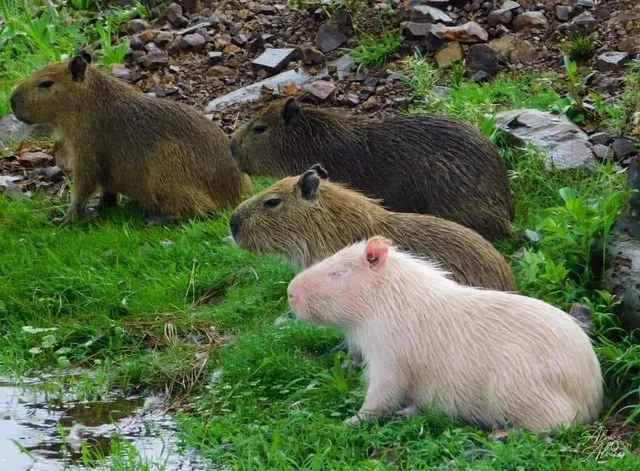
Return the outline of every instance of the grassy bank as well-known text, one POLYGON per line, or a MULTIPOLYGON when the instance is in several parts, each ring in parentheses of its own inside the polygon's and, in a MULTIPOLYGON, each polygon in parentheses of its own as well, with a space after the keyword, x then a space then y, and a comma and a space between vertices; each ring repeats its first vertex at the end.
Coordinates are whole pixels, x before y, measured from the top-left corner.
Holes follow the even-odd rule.
MULTIPOLYGON (((640 445, 640 433, 613 434, 601 423, 545 435, 514 432, 498 437, 430 411, 412 420, 396 420, 383 426, 370 423, 354 431, 341 425, 360 405, 364 395, 359 372, 344 372, 341 354, 330 353, 341 337, 336 331, 311 327, 295 321, 274 325, 275 319, 288 312, 285 288, 294 273, 278 259, 250 254, 227 243, 229 212, 167 228, 148 227, 138 208, 128 203, 106 213, 102 220, 58 230, 49 221, 64 212, 67 202, 40 197, 15 201, 0 194, 0 375, 31 375, 46 370, 84 369, 87 374, 48 383, 51 401, 59 400, 64 389, 83 399, 96 399, 115 387, 130 391, 171 391, 173 400, 192 407, 177 415, 184 441, 216 462, 237 469, 328 469, 623 470, 640 469, 635 451, 640 445)), ((545 172, 542 157, 532 149, 523 151, 505 147, 490 118, 495 112, 520 107, 559 109, 567 80, 529 75, 504 76, 482 86, 464 79, 459 68, 443 74, 422 58, 411 58, 404 73, 415 94, 412 112, 443 111, 473 123, 500 146, 516 197, 518 229, 537 232, 539 241, 523 237, 496 243, 511 265, 521 291, 567 309, 576 301, 589 305, 595 316, 593 337, 607 382, 607 414, 620 411, 631 420, 640 415, 640 346, 629 334, 620 329, 611 311, 616 300, 599 289, 598 267, 592 266, 589 254, 610 230, 624 197, 625 175, 606 165, 594 171, 545 172), (436 86, 447 86, 447 92, 434 92, 436 86)), ((24 55, 15 45, 0 51, 0 114, 7 111, 6 95, 15 82, 43 63, 60 58, 43 53, 39 42, 20 35, 18 44, 24 44, 24 55)), ((72 53, 78 46, 101 40, 91 27, 61 27, 78 12, 68 8, 49 21, 47 7, 42 5, 36 18, 62 30, 55 38, 55 54, 72 53)), ((640 70, 636 68, 628 74, 627 90, 616 104, 601 107, 600 119, 613 130, 622 127, 622 118, 637 106, 640 70)), ((115 469, 145 469, 133 450, 117 445, 115 469)), ((256 191, 271 183, 266 179, 256 179, 256 191)))

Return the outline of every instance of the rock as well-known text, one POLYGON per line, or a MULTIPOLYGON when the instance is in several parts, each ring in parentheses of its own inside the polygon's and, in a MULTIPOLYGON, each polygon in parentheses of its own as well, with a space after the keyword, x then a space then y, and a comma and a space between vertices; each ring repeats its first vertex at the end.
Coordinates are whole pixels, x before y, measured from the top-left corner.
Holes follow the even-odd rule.
POLYGON ((570 309, 568 314, 573 317, 584 331, 588 331, 593 328, 593 316, 591 311, 588 307, 583 305, 579 303, 573 303, 570 309))
POLYGON ((347 39, 346 35, 341 32, 337 27, 329 24, 322 24, 318 30, 314 44, 324 53, 330 52, 336 49, 345 43, 347 39))
POLYGON ((465 59, 465 66, 468 74, 472 76, 481 71, 484 72, 491 77, 496 75, 498 71, 498 53, 486 44, 477 44, 469 47, 465 59))
POLYGON ((640 54, 640 36, 627 36, 619 41, 617 47, 618 51, 627 52, 631 54, 640 54))
POLYGON ((515 48, 522 42, 518 37, 511 35, 492 40, 488 43, 489 47, 490 47, 499 54, 505 57, 503 58, 509 59, 510 55, 515 48))
POLYGON ((28 152, 19 157, 18 156, 18 161, 23 167, 28 168, 36 168, 45 166, 54 159, 51 156, 43 152, 28 152))
POLYGON ((208 59, 209 65, 213 66, 217 65, 221 63, 223 59, 223 53, 218 51, 208 52, 208 59))
POLYGON ((111 74, 115 77, 127 81, 131 81, 132 77, 131 71, 122 64, 113 64, 111 70, 111 74))
POLYGON ((125 32, 130 35, 136 34, 146 30, 150 26, 144 20, 138 19, 132 19, 125 23, 124 28, 125 32))
POLYGON ((425 53, 431 53, 436 52, 442 48, 445 43, 444 39, 440 37, 438 33, 443 27, 441 24, 437 24, 433 25, 430 25, 429 30, 427 34, 417 45, 418 49, 425 53))
POLYGON ((200 0, 182 0, 182 6, 184 11, 188 13, 194 13, 200 10, 201 8, 201 4, 200 0))
POLYGON ((436 53, 435 59, 439 66, 443 68, 446 68, 451 66, 453 62, 461 61, 463 57, 462 48, 458 42, 449 42, 446 46, 436 53))
POLYGON ((512 11, 521 8, 520 4, 512 0, 507 0, 502 4, 500 9, 504 10, 508 10, 512 11))
POLYGON ((182 7, 175 3, 173 3, 168 6, 163 15, 170 24, 176 28, 182 28, 188 25, 189 21, 183 14, 182 7))
POLYGON ((591 169, 595 162, 591 144, 588 140, 588 136, 576 125, 563 115, 557 115, 533 109, 519 109, 498 113, 495 117, 496 126, 502 130, 506 138, 516 145, 523 146, 529 142, 535 145, 539 150, 547 153, 546 160, 547 168, 560 170, 574 168, 584 168, 591 169))
POLYGON ((214 65, 216 66, 212 66, 207 72, 207 75, 213 77, 221 77, 231 75, 233 72, 233 70, 227 67, 219 65, 214 65))
POLYGON ((181 39, 180 44, 181 49, 189 51, 197 52, 201 51, 204 47, 206 43, 205 39, 202 35, 194 33, 195 34, 189 34, 185 36, 181 39))
POLYGON ((323 63, 325 61, 325 57, 323 53, 319 50, 314 47, 305 45, 300 47, 298 51, 300 57, 304 64, 309 65, 315 65, 323 63))
POLYGON ((594 144, 606 145, 610 143, 612 139, 612 138, 608 133, 604 132, 598 132, 593 134, 589 137, 589 141, 594 144))
POLYGON ((600 21, 604 21, 609 19, 610 17, 610 12, 608 8, 604 5, 600 5, 595 9, 594 13, 596 18, 600 21))
POLYGON ((616 158, 616 160, 620 161, 629 156, 637 152, 638 150, 634 142, 629 139, 625 138, 619 138, 615 139, 611 145, 611 147, 616 158))
POLYGON ((247 42, 248 38, 243 34, 238 34, 233 37, 231 41, 235 45, 240 47, 244 47, 247 42))
POLYGON ((509 58, 512 62, 517 63, 529 64, 537 59, 538 55, 536 48, 527 40, 523 40, 517 48, 513 50, 509 56, 509 58))
POLYGON ((507 9, 498 9, 490 12, 487 18, 487 22, 489 26, 494 27, 500 24, 507 25, 512 21, 513 17, 511 10, 507 9))
POLYGON ((260 99, 263 89, 276 89, 280 83, 285 83, 292 82, 296 83, 301 87, 316 80, 329 76, 329 69, 335 69, 336 80, 343 80, 347 75, 351 74, 356 65, 354 60, 349 55, 345 55, 327 64, 327 66, 313 75, 302 68, 294 69, 285 71, 277 75, 235 90, 225 95, 216 98, 209 102, 204 113, 214 113, 221 109, 232 105, 251 102, 260 99))
POLYGON ((549 27, 549 25, 544 15, 541 11, 530 11, 522 14, 517 17, 513 22, 514 30, 518 32, 523 30, 535 28, 541 29, 543 28, 545 29, 549 27))
POLYGON ((574 18, 569 24, 569 31, 574 34, 589 34, 596 28, 598 23, 596 19, 588 12, 584 12, 574 18))
POLYGON ((582 7, 591 9, 595 8, 595 4, 593 0, 577 0, 576 4, 582 7))
POLYGON ((604 72, 618 72, 623 70, 624 64, 629 61, 629 54, 626 52, 616 52, 613 51, 600 54, 597 58, 596 65, 597 70, 604 72))
POLYGON ((289 82, 291 83, 282 83, 278 85, 278 91, 280 95, 293 97, 297 95, 299 91, 299 88, 297 84, 293 82, 289 82))
POLYGON ((378 106, 378 102, 376 97, 374 96, 370 96, 362 105, 363 110, 368 111, 370 111, 374 109, 378 106))
POLYGON ((228 45, 223 48, 223 54, 233 55, 238 54, 242 52, 242 50, 239 46, 231 44, 228 45))
POLYGON ((22 177, 16 176, 8 176, 0 175, 0 187, 4 187, 7 188, 11 185, 15 185, 15 182, 22 180, 22 177))
POLYGON ((318 80, 311 83, 306 89, 308 96, 311 100, 317 104, 323 103, 329 99, 333 94, 336 88, 335 85, 328 81, 324 80, 318 80))
POLYGON ((160 69, 168 64, 168 52, 158 48, 154 43, 150 43, 145 46, 145 48, 147 51, 146 55, 142 58, 140 62, 143 67, 149 69, 160 69))
POLYGON ((471 77, 471 80, 474 82, 479 83, 487 81, 492 77, 488 73, 482 70, 478 70, 478 71, 474 73, 471 77))
POLYGON ((62 180, 63 174, 63 170, 58 166, 52 166, 44 168, 44 180, 51 182, 56 183, 62 180))
POLYGON ((0 148, 8 146, 14 141, 19 141, 28 138, 32 132, 33 126, 29 125, 18 120, 14 115, 10 114, 0 120, 0 148))
POLYGON ((258 57, 252 61, 252 66, 254 70, 258 70, 262 69, 272 74, 280 72, 287 66, 289 62, 295 58, 296 52, 295 48, 281 48, 283 49, 268 48, 258 57))
POLYGON ((427 23, 407 22, 404 26, 403 31, 404 35, 407 39, 412 40, 419 39, 427 36, 431 29, 431 27, 434 25, 427 23))
POLYGON ((266 15, 272 15, 276 13, 276 10, 275 6, 271 5, 260 5, 255 9, 256 13, 266 15))
POLYGON ((452 18, 442 11, 436 8, 426 5, 418 5, 411 8, 408 19, 413 22, 424 23, 441 23, 447 25, 452 25, 456 23, 452 18))
POLYGON ((489 37, 487 32, 478 24, 474 22, 468 22, 459 26, 443 27, 438 31, 438 35, 442 38, 448 41, 455 41, 465 43, 471 43, 486 42, 489 37))
POLYGON ((613 158, 614 154, 611 148, 608 146, 600 144, 595 144, 592 149, 597 158, 603 161, 607 159, 609 159, 613 158))
POLYGON ((161 31, 156 34, 154 38, 154 42, 160 47, 164 47, 171 42, 174 38, 174 34, 165 31, 161 31))
POLYGON ((558 5, 555 7, 556 17, 559 21, 565 22, 569 20, 571 16, 572 10, 573 9, 569 6, 562 5, 558 5))

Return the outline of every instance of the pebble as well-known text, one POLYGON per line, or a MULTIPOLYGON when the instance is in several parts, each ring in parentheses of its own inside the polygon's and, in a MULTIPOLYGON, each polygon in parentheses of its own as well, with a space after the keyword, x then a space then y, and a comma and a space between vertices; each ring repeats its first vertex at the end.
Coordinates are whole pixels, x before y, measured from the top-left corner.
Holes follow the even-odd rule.
POLYGON ((629 54, 626 52, 620 52, 612 51, 600 54, 597 58, 596 63, 596 67, 598 71, 605 72, 618 72, 623 70, 624 66, 629 60, 629 54))
POLYGON ((638 150, 635 144, 632 140, 625 138, 619 138, 615 139, 611 145, 613 152, 617 160, 621 160, 637 152, 638 150))
POLYGON ((592 149, 597 158, 601 160, 612 158, 614 154, 613 150, 608 146, 600 144, 595 144, 592 149))
POLYGON ((202 35, 194 33, 195 34, 189 34, 183 37, 180 42, 180 47, 185 50, 197 52, 201 51, 204 47, 206 43, 205 39, 202 35))
POLYGON ((465 60, 465 66, 469 75, 474 76, 479 72, 483 72, 489 76, 495 76, 498 71, 498 53, 486 44, 475 44, 468 48, 465 60))
POLYGON ((318 30, 314 43, 323 53, 331 52, 344 44, 347 40, 347 36, 336 27, 329 24, 322 24, 318 30))
POLYGON ((489 26, 494 27, 500 24, 507 25, 512 21, 513 17, 511 10, 507 9, 499 9, 490 12, 487 18, 487 22, 489 26))
POLYGON ((265 70, 272 74, 282 71, 295 56, 297 51, 293 48, 285 48, 279 49, 273 48, 269 48, 257 58, 252 61, 252 66, 254 70, 265 70))
POLYGON ((28 168, 33 168, 42 167, 46 165, 53 160, 51 156, 43 152, 28 152, 18 157, 18 161, 23 167, 28 168))
POLYGON ((442 38, 448 41, 455 41, 465 43, 471 43, 486 42, 489 38, 488 34, 478 23, 472 22, 468 22, 459 26, 443 27, 438 31, 438 35, 442 38))
POLYGON ((461 61, 463 57, 462 49, 459 43, 454 41, 447 44, 444 48, 437 52, 435 57, 437 62, 440 67, 445 68, 450 67, 452 63, 457 61, 461 61))
POLYGON ((221 63, 223 59, 223 53, 219 51, 211 51, 213 52, 209 52, 207 56, 209 65, 214 66, 215 66, 221 63))
POLYGON ((539 11, 530 11, 522 14, 517 17, 513 22, 514 31, 518 32, 526 29, 539 28, 548 28, 549 25, 543 13, 539 11))
POLYGON ((308 96, 311 100, 317 104, 323 103, 329 99, 333 94, 335 92, 336 86, 330 82, 325 80, 317 80, 311 83, 306 89, 308 96))

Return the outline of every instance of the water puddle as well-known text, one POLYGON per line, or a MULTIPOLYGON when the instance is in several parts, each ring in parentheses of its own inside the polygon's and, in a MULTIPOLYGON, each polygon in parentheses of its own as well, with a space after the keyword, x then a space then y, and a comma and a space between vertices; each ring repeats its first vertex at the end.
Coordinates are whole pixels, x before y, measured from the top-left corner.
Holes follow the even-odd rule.
MULTIPOLYGON (((133 397, 115 397, 99 402, 69 402, 60 407, 47 404, 42 393, 35 388, 36 382, 19 385, 0 377, 0 469, 10 471, 84 470, 80 440, 92 456, 105 457, 108 468, 110 459, 116 460, 110 455, 114 439, 132 444, 138 459, 132 463, 128 458, 126 469, 141 469, 142 465, 133 463, 146 463, 149 470, 183 471, 198 471, 212 468, 195 451, 181 447, 177 435, 177 428, 171 417, 160 408, 161 402, 153 398, 133 397), (59 434, 59 427, 65 431, 59 434)), ((96 463, 89 463, 95 470, 96 463)))

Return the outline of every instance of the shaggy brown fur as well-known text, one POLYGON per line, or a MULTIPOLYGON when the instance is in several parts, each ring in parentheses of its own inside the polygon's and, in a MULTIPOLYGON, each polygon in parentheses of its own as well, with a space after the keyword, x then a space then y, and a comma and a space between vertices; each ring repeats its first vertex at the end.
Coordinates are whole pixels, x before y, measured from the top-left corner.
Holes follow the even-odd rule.
POLYGON ((74 182, 71 204, 65 217, 55 221, 65 225, 75 216, 89 215, 84 205, 98 186, 102 189, 103 203, 114 204, 118 193, 127 196, 161 219, 187 217, 206 211, 223 209, 240 201, 242 194, 251 191, 251 183, 247 175, 240 172, 230 153, 228 139, 221 129, 191 107, 173 102, 147 97, 131 86, 89 65, 91 57, 83 52, 67 62, 59 62, 44 67, 18 86, 11 96, 11 106, 17 118, 27 123, 44 123, 52 125, 64 144, 65 161, 71 163, 74 182))
POLYGON ((233 134, 231 141, 232 154, 242 170, 248 173, 281 178, 302 173, 315 163, 323 164, 335 181, 345 183, 371 197, 381 199, 384 206, 393 211, 435 215, 472 228, 489 240, 511 234, 514 206, 506 170, 495 146, 472 127, 450 117, 434 115, 397 116, 380 119, 356 117, 342 110, 321 109, 310 105, 298 105, 295 99, 272 102, 256 117, 233 134))
POLYGON ((515 292, 516 285, 510 268, 498 251, 477 233, 456 223, 428 215, 389 212, 374 201, 343 185, 326 181, 327 173, 321 166, 315 165, 301 176, 285 178, 269 188, 240 204, 231 216, 230 224, 233 238, 239 246, 254 252, 279 254, 301 268, 305 268, 330 256, 346 246, 378 234, 388 237, 404 250, 439 262, 443 268, 451 272, 455 280, 466 285, 515 292))

